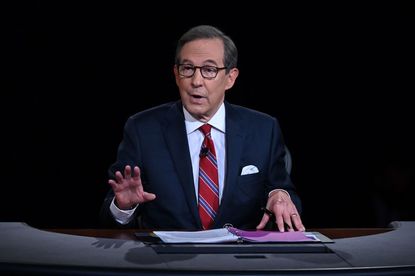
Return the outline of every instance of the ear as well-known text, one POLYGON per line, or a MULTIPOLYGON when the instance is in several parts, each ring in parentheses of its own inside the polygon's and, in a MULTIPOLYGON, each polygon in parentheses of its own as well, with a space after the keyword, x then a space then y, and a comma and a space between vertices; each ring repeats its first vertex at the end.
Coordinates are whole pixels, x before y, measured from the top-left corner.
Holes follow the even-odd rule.
POLYGON ((180 77, 178 73, 177 66, 175 65, 173 66, 173 70, 175 77, 176 85, 179 85, 179 81, 180 77))
POLYGON ((239 70, 236 68, 232 68, 228 74, 227 77, 227 82, 225 88, 225 90, 232 88, 239 74, 239 70))

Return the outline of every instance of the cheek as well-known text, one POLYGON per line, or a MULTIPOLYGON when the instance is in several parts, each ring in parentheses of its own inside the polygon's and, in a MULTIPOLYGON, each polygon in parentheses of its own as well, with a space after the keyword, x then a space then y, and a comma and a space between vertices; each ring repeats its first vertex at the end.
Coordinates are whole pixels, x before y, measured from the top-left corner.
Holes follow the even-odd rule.
POLYGON ((178 88, 180 96, 182 100, 183 101, 187 101, 189 100, 189 96, 185 91, 184 89, 179 86, 178 88))
POLYGON ((185 79, 180 78, 176 78, 176 84, 178 89, 181 96, 186 96, 186 92, 189 88, 189 84, 187 83, 185 79))
POLYGON ((210 105, 215 106, 220 104, 224 99, 224 92, 221 92, 224 90, 214 90, 214 92, 210 93, 209 97, 209 101, 210 105))
POLYGON ((210 94, 211 98, 222 98, 225 92, 226 87, 226 83, 225 81, 221 81, 223 82, 213 83, 210 85, 206 86, 206 87, 209 92, 209 96, 210 94))

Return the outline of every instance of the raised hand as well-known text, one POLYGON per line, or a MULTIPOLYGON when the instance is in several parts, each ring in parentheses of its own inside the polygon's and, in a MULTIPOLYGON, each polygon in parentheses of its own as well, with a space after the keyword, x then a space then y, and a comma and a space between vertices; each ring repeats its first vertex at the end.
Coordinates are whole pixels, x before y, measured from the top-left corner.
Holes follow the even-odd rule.
POLYGON ((120 171, 116 171, 115 176, 115 180, 111 179, 108 180, 109 185, 111 186, 114 192, 115 196, 115 202, 118 208, 125 210, 130 209, 134 207, 139 204, 156 199, 156 194, 146 192, 144 191, 140 175, 140 170, 138 166, 135 165, 133 175, 131 168, 128 164, 124 169, 124 176, 120 171))

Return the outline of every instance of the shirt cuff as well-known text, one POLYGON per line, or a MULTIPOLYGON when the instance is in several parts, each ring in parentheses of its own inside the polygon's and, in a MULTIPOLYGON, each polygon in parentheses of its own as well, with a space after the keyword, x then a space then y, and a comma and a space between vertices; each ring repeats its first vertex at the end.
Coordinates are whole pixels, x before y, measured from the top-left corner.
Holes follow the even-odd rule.
POLYGON ((268 195, 268 197, 271 197, 272 194, 278 191, 281 191, 287 194, 287 195, 290 199, 290 195, 286 190, 282 189, 275 189, 271 191, 270 191, 268 195))
POLYGON ((124 225, 128 223, 133 219, 133 215, 138 205, 134 208, 130 210, 122 210, 117 207, 115 203, 115 197, 114 197, 110 205, 110 210, 115 220, 119 223, 124 225))

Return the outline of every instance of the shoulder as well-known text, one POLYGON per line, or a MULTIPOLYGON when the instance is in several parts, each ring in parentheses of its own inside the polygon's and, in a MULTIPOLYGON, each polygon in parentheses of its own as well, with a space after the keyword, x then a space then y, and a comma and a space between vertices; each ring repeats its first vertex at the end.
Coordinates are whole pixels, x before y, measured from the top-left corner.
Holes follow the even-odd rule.
POLYGON ((130 116, 130 119, 135 120, 145 119, 149 117, 159 116, 164 115, 168 112, 181 110, 180 109, 181 105, 179 101, 172 101, 174 102, 169 102, 140 111, 130 116))
POLYGON ((273 124, 277 123, 278 125, 278 121, 277 118, 266 113, 257 110, 242 106, 228 103, 226 101, 225 105, 226 111, 227 116, 229 116, 231 120, 238 120, 251 124, 261 124, 259 125, 266 124, 273 124))
POLYGON ((168 103, 162 104, 136 113, 130 116, 127 121, 127 124, 146 124, 161 123, 167 119, 176 116, 183 116, 182 107, 180 101, 174 101, 168 103))

